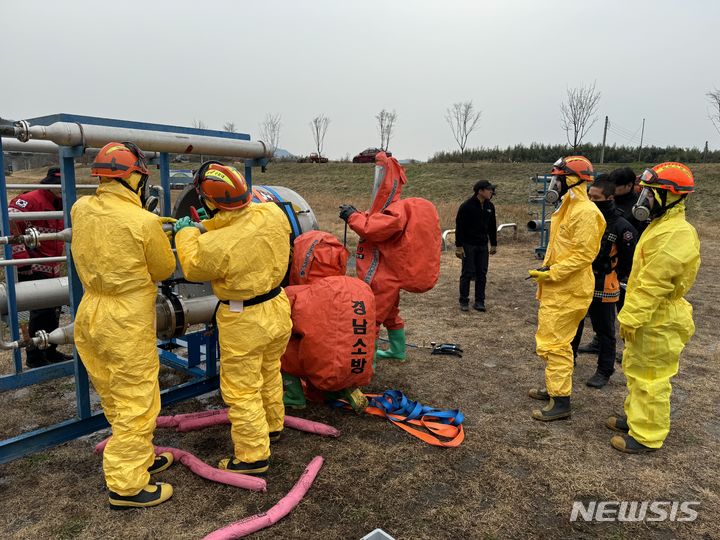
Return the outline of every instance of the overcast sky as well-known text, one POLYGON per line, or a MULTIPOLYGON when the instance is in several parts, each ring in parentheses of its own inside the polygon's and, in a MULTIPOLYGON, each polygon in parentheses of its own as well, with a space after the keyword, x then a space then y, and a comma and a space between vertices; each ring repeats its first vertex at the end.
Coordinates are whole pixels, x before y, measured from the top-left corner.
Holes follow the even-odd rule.
POLYGON ((559 110, 568 88, 595 82, 602 94, 597 121, 587 140, 600 143, 604 115, 610 116, 609 143, 639 143, 641 120, 646 117, 645 139, 648 144, 720 147, 720 137, 709 120, 705 93, 720 86, 720 2, 715 0, 653 1, 441 1, 265 0, 243 1, 125 0, 121 2, 0 0, 2 28, 0 118, 20 119, 60 112, 188 126, 200 119, 210 128, 221 129, 224 122, 233 121, 239 130, 259 138, 259 125, 267 112, 282 114, 281 146, 298 155, 314 150, 309 121, 320 112, 331 118, 324 153, 335 159, 380 144, 375 115, 383 108, 397 111, 398 121, 389 149, 400 158, 428 159, 435 151, 453 149, 455 144, 444 116, 453 102, 472 100, 483 114, 468 146, 564 142, 559 110))

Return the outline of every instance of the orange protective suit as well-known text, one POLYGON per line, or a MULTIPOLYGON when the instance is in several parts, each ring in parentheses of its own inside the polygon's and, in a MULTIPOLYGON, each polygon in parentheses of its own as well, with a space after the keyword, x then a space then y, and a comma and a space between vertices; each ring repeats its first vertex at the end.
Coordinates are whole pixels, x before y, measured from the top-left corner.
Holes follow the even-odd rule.
POLYGON ((423 292, 433 287, 439 277, 441 235, 437 211, 430 201, 415 198, 400 200, 402 189, 407 180, 404 171, 395 159, 381 152, 376 156, 376 165, 385 171, 369 212, 354 212, 347 220, 349 227, 360 236, 356 256, 357 276, 370 285, 376 300, 376 321, 390 330, 404 329, 404 322, 399 314, 399 291, 403 289, 413 292, 423 292))
POLYGON ((369 383, 373 375, 372 358, 375 348, 376 331, 375 318, 375 299, 371 288, 361 280, 345 275, 348 253, 344 246, 331 234, 320 231, 311 231, 301 235, 295 240, 289 285, 285 290, 290 301, 293 326, 292 336, 282 360, 283 372, 303 379, 316 389, 324 391, 335 391, 362 386, 369 383))

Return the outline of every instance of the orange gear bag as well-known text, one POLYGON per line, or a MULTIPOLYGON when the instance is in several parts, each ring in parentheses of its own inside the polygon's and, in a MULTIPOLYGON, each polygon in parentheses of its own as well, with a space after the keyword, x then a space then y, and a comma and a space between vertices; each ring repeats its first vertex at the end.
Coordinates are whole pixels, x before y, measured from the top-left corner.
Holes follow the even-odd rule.
POLYGON ((281 360, 283 372, 305 379, 314 387, 323 391, 334 391, 367 385, 372 377, 376 335, 375 312, 375 299, 371 288, 359 279, 347 276, 332 276, 313 281, 310 285, 288 286, 285 290, 291 302, 293 329, 291 342, 281 360))
POLYGON ((402 234, 395 240, 391 250, 383 250, 386 256, 384 262, 398 279, 401 288, 406 291, 414 293, 423 293, 433 288, 437 282, 440 274, 441 234, 438 212, 434 204, 424 198, 409 198, 394 202, 391 206, 402 206, 402 210, 407 219, 405 228, 402 234))

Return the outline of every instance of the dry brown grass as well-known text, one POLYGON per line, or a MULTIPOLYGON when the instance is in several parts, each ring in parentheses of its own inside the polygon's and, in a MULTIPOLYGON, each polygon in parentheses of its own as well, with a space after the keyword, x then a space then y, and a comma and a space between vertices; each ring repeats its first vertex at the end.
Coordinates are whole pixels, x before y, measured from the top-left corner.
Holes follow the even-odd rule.
MULTIPOLYGON (((107 434, 101 433, 0 467, 0 528, 3 538, 163 538, 194 539, 238 519, 269 508, 288 491, 312 456, 320 454, 328 460, 307 497, 291 515, 254 538, 359 538, 378 526, 397 538, 720 538, 720 480, 718 399, 720 344, 717 270, 720 259, 720 242, 712 221, 703 219, 701 227, 703 266, 688 299, 694 304, 697 332, 682 356, 680 372, 673 385, 673 425, 664 449, 644 457, 624 456, 609 447, 610 432, 603 426, 605 417, 621 409, 626 390, 621 369, 603 390, 588 389, 583 383, 594 371, 594 357, 581 355, 576 372, 573 419, 547 425, 532 421, 528 413, 539 404, 526 397, 527 389, 543 381, 543 366, 533 353, 537 310, 533 285, 523 278, 537 263, 532 254, 536 239, 521 232, 517 241, 502 236, 498 254, 491 259, 487 295, 488 313, 460 313, 457 308, 458 260, 449 253, 443 254, 441 279, 435 289, 422 295, 403 294, 401 303, 409 343, 457 342, 466 350, 463 358, 431 356, 426 349, 410 349, 406 363, 382 362, 369 391, 397 388, 426 404, 462 409, 466 416, 466 441, 457 449, 438 449, 425 445, 386 422, 372 417, 357 417, 316 405, 299 414, 332 424, 344 432, 340 439, 328 440, 292 431, 274 450, 268 494, 257 494, 206 482, 177 465, 160 476, 177 488, 172 501, 153 510, 118 513, 106 509, 99 457, 92 454, 92 445, 107 434), (573 500, 700 500, 699 519, 693 523, 569 523, 573 500)), ((317 212, 321 226, 342 238, 342 223, 335 217, 337 204, 348 201, 365 208, 364 188, 353 185, 362 177, 369 183, 370 169, 360 166, 356 179, 352 167, 330 164, 333 170, 311 165, 277 167, 275 184, 298 188, 317 212), (313 168, 329 178, 310 185, 313 168)), ((72 386, 68 378, 0 396, 4 413, 0 421, 2 436, 54 421, 72 406, 72 386)), ((155 442, 189 450, 211 464, 230 453, 230 440, 226 425, 201 432, 182 434, 158 429, 155 442)), ((444 170, 445 185, 458 182, 457 192, 436 199, 446 220, 466 192, 468 181, 444 170)), ((188 412, 222 404, 217 396, 178 405, 163 413, 188 412)), ((497 202, 499 216, 507 216, 502 193, 497 202)), ((408 169, 418 183, 427 169, 408 169)), ((518 198, 506 202, 522 207, 518 198)), ((695 206, 703 209, 703 197, 695 206)))

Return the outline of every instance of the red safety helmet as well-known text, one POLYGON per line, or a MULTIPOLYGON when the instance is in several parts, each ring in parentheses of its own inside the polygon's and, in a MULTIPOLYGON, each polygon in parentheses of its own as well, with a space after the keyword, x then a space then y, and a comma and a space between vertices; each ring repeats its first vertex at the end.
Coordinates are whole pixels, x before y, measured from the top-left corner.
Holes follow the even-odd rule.
POLYGON ((224 165, 217 161, 209 161, 202 164, 196 173, 194 179, 194 185, 199 198, 203 204, 210 203, 214 208, 226 210, 238 210, 249 204, 252 199, 252 194, 242 174, 234 167, 224 165))
POLYGON ((103 147, 97 155, 92 165, 91 172, 92 176, 126 179, 130 177, 132 173, 137 172, 145 176, 150 175, 145 157, 141 150, 134 144, 130 142, 110 142, 103 147))
POLYGON ((678 162, 665 162, 655 166, 651 169, 646 169, 640 176, 640 185, 644 187, 665 190, 677 195, 685 195, 694 192, 695 188, 693 175, 689 168, 683 164, 678 162))
POLYGON ((587 182, 592 182, 594 179, 593 167, 590 161, 586 158, 582 156, 571 156, 567 157, 561 158, 554 163, 550 174, 556 176, 562 176, 573 175, 587 182))

